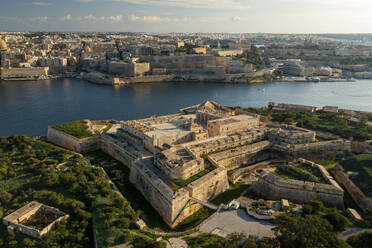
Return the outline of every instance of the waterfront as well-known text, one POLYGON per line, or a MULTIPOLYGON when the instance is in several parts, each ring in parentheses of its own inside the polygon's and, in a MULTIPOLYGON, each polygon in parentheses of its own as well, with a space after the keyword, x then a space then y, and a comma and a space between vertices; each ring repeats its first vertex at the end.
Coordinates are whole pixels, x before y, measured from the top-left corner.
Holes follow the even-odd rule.
POLYGON ((114 87, 91 84, 78 79, 57 79, 59 80, 35 81, 13 81, 0 83, 0 136, 16 134, 39 135, 45 135, 48 125, 80 119, 114 119, 121 120, 136 119, 153 115, 170 114, 183 107, 199 103, 208 100, 213 100, 225 105, 249 107, 263 107, 270 101, 320 106, 329 105, 335 105, 345 108, 372 111, 372 80, 368 80, 352 82, 322 83, 285 83, 247 84, 191 83, 160 83, 142 84, 114 87))

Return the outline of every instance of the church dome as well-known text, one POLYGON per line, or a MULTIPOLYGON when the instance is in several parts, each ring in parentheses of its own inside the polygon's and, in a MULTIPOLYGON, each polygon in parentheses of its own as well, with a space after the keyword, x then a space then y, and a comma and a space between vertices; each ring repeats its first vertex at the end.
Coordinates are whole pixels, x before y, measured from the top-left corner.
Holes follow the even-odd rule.
POLYGON ((4 51, 7 50, 7 46, 4 40, 0 38, 0 51, 4 51))

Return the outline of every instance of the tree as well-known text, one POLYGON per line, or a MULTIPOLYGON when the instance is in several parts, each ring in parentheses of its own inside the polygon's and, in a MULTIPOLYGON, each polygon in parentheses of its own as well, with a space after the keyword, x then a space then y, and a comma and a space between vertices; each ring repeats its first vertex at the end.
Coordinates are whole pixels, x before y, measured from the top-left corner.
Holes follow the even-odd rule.
POLYGON ((346 227, 351 225, 352 224, 350 220, 344 216, 337 210, 332 212, 331 212, 326 215, 325 218, 330 223, 331 223, 335 230, 340 231, 346 230, 345 229, 346 227))
POLYGON ((351 237, 347 240, 348 244, 349 244, 353 247, 364 248, 370 248, 372 243, 372 232, 365 232, 351 237))
POLYGON ((280 69, 276 69, 273 73, 275 77, 283 77, 284 74, 282 70, 280 69))
POLYGON ((334 232, 332 232, 333 228, 329 223, 329 222, 319 216, 309 215, 302 217, 297 218, 286 215, 282 215, 276 218, 277 225, 274 229, 276 235, 281 247, 292 248, 316 248, 320 247, 325 248, 342 248, 351 247, 341 240, 339 240, 334 232))

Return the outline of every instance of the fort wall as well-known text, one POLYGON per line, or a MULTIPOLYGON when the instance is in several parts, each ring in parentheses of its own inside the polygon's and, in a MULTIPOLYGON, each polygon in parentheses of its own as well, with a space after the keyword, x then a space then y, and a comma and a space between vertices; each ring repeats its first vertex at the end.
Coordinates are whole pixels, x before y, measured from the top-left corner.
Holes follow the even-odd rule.
POLYGON ((73 136, 62 131, 60 131, 54 128, 49 126, 48 128, 47 139, 48 141, 65 148, 72 150, 76 152, 81 153, 97 150, 100 148, 100 141, 101 137, 98 135, 94 135, 94 136, 82 139, 79 139, 73 136))
POLYGON ((360 209, 364 210, 368 209, 372 209, 372 201, 366 197, 364 193, 351 181, 348 175, 344 172, 343 168, 339 165, 337 165, 332 172, 336 179, 344 186, 347 191, 351 196, 360 209))
POLYGON ((260 142, 235 148, 225 151, 224 151, 208 156, 209 161, 216 165, 225 167, 228 170, 232 170, 237 168, 246 163, 251 159, 252 155, 259 152, 269 148, 271 142, 267 141, 260 142))
POLYGON ((343 190, 332 185, 301 181, 297 180, 289 179, 283 179, 276 176, 269 172, 263 172, 260 176, 259 181, 254 184, 254 189, 256 193, 268 199, 276 200, 285 199, 298 203, 306 203, 312 200, 320 200, 325 204, 329 206, 334 206, 343 209, 344 205, 343 198, 344 194, 343 190))
POLYGON ((286 143, 274 144, 273 149, 280 151, 285 153, 288 159, 296 159, 303 158, 311 160, 327 160, 336 158, 340 158, 351 153, 351 143, 350 141, 339 139, 341 140, 336 140, 320 142, 304 144, 295 144, 289 145, 286 143))

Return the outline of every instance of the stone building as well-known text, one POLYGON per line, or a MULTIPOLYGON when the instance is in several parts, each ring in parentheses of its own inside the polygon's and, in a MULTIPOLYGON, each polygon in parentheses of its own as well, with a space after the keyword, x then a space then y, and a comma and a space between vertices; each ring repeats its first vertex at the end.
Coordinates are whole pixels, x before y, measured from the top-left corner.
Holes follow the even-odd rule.
POLYGON ((34 238, 41 239, 51 231, 54 227, 56 223, 69 217, 67 214, 55 208, 33 201, 17 210, 9 215, 3 218, 3 224, 7 226, 8 231, 19 231, 25 234, 34 238))
POLYGON ((118 75, 127 77, 142 76, 147 73, 150 72, 150 64, 148 63, 128 63, 120 61, 114 61, 109 64, 109 69, 108 67, 109 74, 114 75, 118 75))
MULTIPOLYGON (((80 140, 49 128, 47 139, 54 143, 79 152, 86 152, 92 150, 99 149, 128 166, 130 170, 130 180, 149 202, 159 213, 167 224, 173 228, 181 222, 228 188, 228 171, 266 160, 276 158, 291 160, 295 158, 302 157, 309 159, 320 157, 342 156, 350 151, 350 142, 342 140, 319 142, 315 142, 315 133, 309 130, 287 125, 273 125, 259 126, 260 116, 250 115, 246 113, 239 115, 232 109, 210 101, 183 109, 176 114, 161 116, 154 116, 143 119, 122 122, 113 137, 103 134, 80 140)), ((341 197, 334 188, 319 187, 324 191, 323 197, 334 191, 337 196, 330 198, 339 201, 341 197)), ((317 192, 318 186, 310 188, 312 199, 317 199, 317 192)), ((279 185, 275 179, 266 188, 274 188, 279 185)))
POLYGON ((8 80, 14 80, 25 79, 30 80, 42 78, 46 78, 48 76, 49 72, 49 67, 31 67, 27 68, 1 68, 1 79, 8 80))
POLYGON ((233 116, 221 119, 212 120, 208 121, 207 125, 208 129, 208 133, 209 137, 219 136, 224 135, 230 134, 236 132, 247 130, 251 129, 258 126, 259 124, 259 120, 257 117, 246 115, 240 115, 236 116, 233 116))

